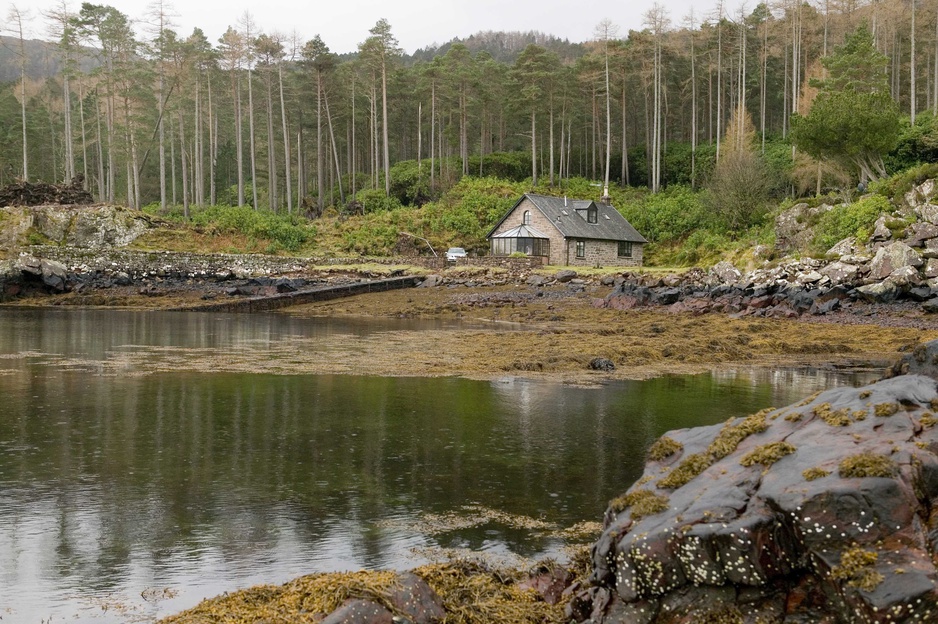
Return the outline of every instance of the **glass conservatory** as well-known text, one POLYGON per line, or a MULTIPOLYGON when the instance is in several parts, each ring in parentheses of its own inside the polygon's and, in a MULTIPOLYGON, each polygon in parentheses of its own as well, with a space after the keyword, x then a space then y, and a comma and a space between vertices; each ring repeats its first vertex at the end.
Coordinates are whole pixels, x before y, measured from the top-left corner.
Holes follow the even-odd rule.
POLYGON ((531 256, 549 256, 550 248, 550 242, 547 236, 528 225, 521 225, 505 232, 493 235, 491 239, 491 251, 493 255, 504 256, 519 253, 531 256))

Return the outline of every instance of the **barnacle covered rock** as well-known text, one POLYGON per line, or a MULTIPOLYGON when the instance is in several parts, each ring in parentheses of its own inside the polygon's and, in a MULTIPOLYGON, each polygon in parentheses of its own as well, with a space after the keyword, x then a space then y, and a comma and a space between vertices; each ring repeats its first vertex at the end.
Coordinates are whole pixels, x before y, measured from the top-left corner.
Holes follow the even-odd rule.
POLYGON ((938 516, 938 490, 938 428, 930 426, 938 399, 936 379, 922 374, 898 374, 914 369, 925 373, 938 358, 938 342, 916 349, 888 378, 862 388, 833 388, 795 405, 712 426, 668 432, 670 453, 650 456, 643 478, 606 511, 604 532, 594 547, 590 618, 595 622, 642 622, 661 624, 676 622, 938 622, 938 516), (655 490, 667 495, 667 505, 649 513, 620 502, 647 498, 655 490))

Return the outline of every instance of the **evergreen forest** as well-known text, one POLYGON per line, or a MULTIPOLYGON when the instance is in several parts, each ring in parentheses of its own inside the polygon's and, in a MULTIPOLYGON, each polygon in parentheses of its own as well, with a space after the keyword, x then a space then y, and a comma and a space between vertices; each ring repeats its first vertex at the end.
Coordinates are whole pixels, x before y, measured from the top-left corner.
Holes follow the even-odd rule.
POLYGON ((644 15, 644 29, 621 32, 612 20, 599 21, 591 41, 577 42, 538 32, 486 32, 406 54, 398 45, 391 23, 379 18, 352 54, 334 55, 325 32, 309 38, 262 30, 253 14, 243 13, 216 42, 200 31, 176 33, 158 0, 143 26, 112 6, 88 3, 35 17, 10 8, 0 51, 0 186, 19 180, 66 182, 78 177, 98 201, 122 204, 175 220, 236 230, 266 242, 261 250, 372 254, 400 253, 404 232, 412 251, 426 251, 419 241, 485 252, 484 234, 523 191, 597 198, 607 189, 615 204, 653 244, 652 261, 687 264, 715 257, 733 245, 769 242, 772 212, 802 196, 850 202, 867 187, 887 198, 938 170, 938 64, 938 6, 909 0, 804 2, 783 0, 729 15, 720 3, 704 15, 672 16, 658 4, 644 15), (42 43, 23 35, 41 27, 54 35, 42 43))

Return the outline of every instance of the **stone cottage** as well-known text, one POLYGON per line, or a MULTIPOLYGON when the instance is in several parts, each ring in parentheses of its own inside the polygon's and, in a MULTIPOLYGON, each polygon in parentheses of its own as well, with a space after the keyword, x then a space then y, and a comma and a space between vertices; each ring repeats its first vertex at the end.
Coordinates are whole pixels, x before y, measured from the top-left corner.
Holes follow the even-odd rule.
POLYGON ((606 196, 600 202, 546 196, 528 193, 520 198, 511 209, 488 233, 492 256, 506 256, 517 253, 544 258, 545 264, 560 266, 642 266, 643 246, 648 242, 609 202, 606 196))

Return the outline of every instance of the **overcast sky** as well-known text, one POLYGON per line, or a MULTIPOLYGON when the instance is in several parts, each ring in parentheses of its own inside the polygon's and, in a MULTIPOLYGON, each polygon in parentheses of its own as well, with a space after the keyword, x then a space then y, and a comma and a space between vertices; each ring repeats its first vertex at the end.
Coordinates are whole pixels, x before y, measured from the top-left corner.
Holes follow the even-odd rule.
MULTIPOLYGON (((607 18, 618 27, 621 38, 631 29, 642 30, 644 14, 654 5, 654 0, 634 0, 630 2, 607 0, 267 0, 256 1, 240 0, 166 0, 165 5, 172 8, 175 30, 182 36, 189 35, 194 27, 200 27, 214 44, 229 25, 235 27, 248 10, 259 31, 291 34, 294 30, 305 40, 318 34, 335 53, 352 52, 369 35, 368 31, 381 18, 387 19, 402 48, 408 53, 435 43, 444 43, 455 37, 465 37, 483 30, 520 31, 536 30, 578 42, 591 40, 598 22, 607 18)), ((697 22, 715 12, 716 0, 695 3, 690 0, 661 0, 673 24, 682 25, 693 6, 697 22)), ((90 0, 96 4, 110 5, 126 14, 140 26, 155 3, 150 0, 90 0)), ((46 32, 40 13, 62 5, 62 0, 17 0, 16 6, 32 13, 33 36, 42 37, 46 32)), ((68 10, 78 12, 81 0, 65 0, 68 10)), ((724 5, 731 11, 739 11, 740 0, 731 0, 724 5)), ((749 12, 755 5, 755 0, 751 0, 744 5, 749 12)))

